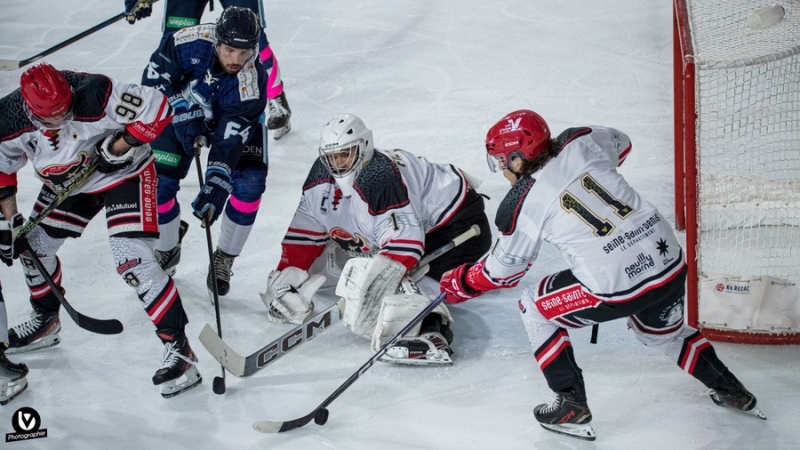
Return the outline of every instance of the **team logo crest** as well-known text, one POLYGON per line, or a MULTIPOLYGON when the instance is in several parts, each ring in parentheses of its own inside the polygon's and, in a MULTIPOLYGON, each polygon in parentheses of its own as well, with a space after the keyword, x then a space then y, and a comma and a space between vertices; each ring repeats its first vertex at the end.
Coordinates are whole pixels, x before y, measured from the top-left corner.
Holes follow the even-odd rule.
POLYGON ((65 164, 53 164, 37 170, 40 179, 53 190, 57 192, 61 191, 67 188, 79 178, 88 168, 90 164, 90 159, 88 153, 81 152, 77 155, 76 159, 65 164))
POLYGON ((368 244, 366 239, 358 233, 352 234, 341 228, 334 228, 330 230, 329 235, 332 240, 344 250, 349 253, 370 253, 372 249, 368 244))

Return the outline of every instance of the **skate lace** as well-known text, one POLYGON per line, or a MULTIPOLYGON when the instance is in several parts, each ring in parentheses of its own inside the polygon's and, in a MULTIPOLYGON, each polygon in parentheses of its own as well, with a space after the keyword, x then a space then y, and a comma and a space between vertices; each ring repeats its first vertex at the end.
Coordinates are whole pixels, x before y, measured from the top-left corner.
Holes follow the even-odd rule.
POLYGON ((176 343, 174 342, 170 342, 165 344, 164 351, 162 355, 161 365, 158 370, 167 369, 174 366, 178 363, 178 360, 182 360, 191 364, 195 363, 189 358, 181 353, 180 352, 176 343))
POLYGON ((214 261, 214 269, 215 275, 218 280, 230 281, 230 278, 233 274, 232 269, 232 265, 235 258, 221 255, 222 254, 216 253, 214 261))
POLYGON ((544 415, 552 413, 560 409, 562 402, 562 397, 559 393, 555 393, 553 399, 540 410, 540 414, 544 415))
POLYGON ((287 111, 281 102, 280 98, 275 98, 268 101, 269 114, 271 117, 278 116, 282 116, 287 114, 287 111))
POLYGON ((154 253, 157 263, 163 268, 172 257, 175 250, 174 249, 164 252, 157 250, 154 253))
POLYGON ((31 319, 18 325, 13 328, 18 337, 25 338, 37 332, 40 327, 42 323, 42 319, 40 315, 35 311, 31 311, 30 315, 31 319))

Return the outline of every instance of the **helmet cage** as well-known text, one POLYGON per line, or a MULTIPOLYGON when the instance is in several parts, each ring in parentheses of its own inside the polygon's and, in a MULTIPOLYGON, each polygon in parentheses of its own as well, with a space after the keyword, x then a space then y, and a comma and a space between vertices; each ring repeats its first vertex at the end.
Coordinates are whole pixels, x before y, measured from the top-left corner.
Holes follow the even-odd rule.
POLYGON ((331 145, 319 148, 320 159, 334 178, 339 178, 345 177, 357 170, 363 160, 366 147, 365 139, 360 139, 339 145, 331 145))

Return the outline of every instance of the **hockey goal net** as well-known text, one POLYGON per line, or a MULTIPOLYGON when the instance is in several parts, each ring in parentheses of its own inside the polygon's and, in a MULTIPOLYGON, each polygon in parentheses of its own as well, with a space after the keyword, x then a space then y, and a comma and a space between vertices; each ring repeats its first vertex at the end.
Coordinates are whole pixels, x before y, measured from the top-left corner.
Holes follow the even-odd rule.
POLYGON ((690 325, 702 329, 708 338, 735 342, 767 344, 800 343, 800 3, 791 0, 780 3, 786 13, 780 21, 758 31, 747 26, 748 15, 773 5, 774 0, 674 0, 675 186, 676 220, 678 229, 685 229, 689 274, 687 282, 687 319, 690 325))

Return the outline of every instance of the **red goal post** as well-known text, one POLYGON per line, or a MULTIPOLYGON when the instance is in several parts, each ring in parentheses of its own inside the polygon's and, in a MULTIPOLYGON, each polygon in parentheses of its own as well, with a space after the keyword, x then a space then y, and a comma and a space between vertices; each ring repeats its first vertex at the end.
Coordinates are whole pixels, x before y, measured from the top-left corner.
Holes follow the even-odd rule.
POLYGON ((712 340, 759 344, 800 344, 800 3, 787 1, 782 4, 785 14, 778 22, 759 30, 748 27, 748 15, 774 4, 774 0, 728 0, 724 2, 704 0, 673 0, 675 192, 676 226, 686 232, 686 252, 689 269, 687 283, 686 315, 689 325, 700 329, 712 340))

